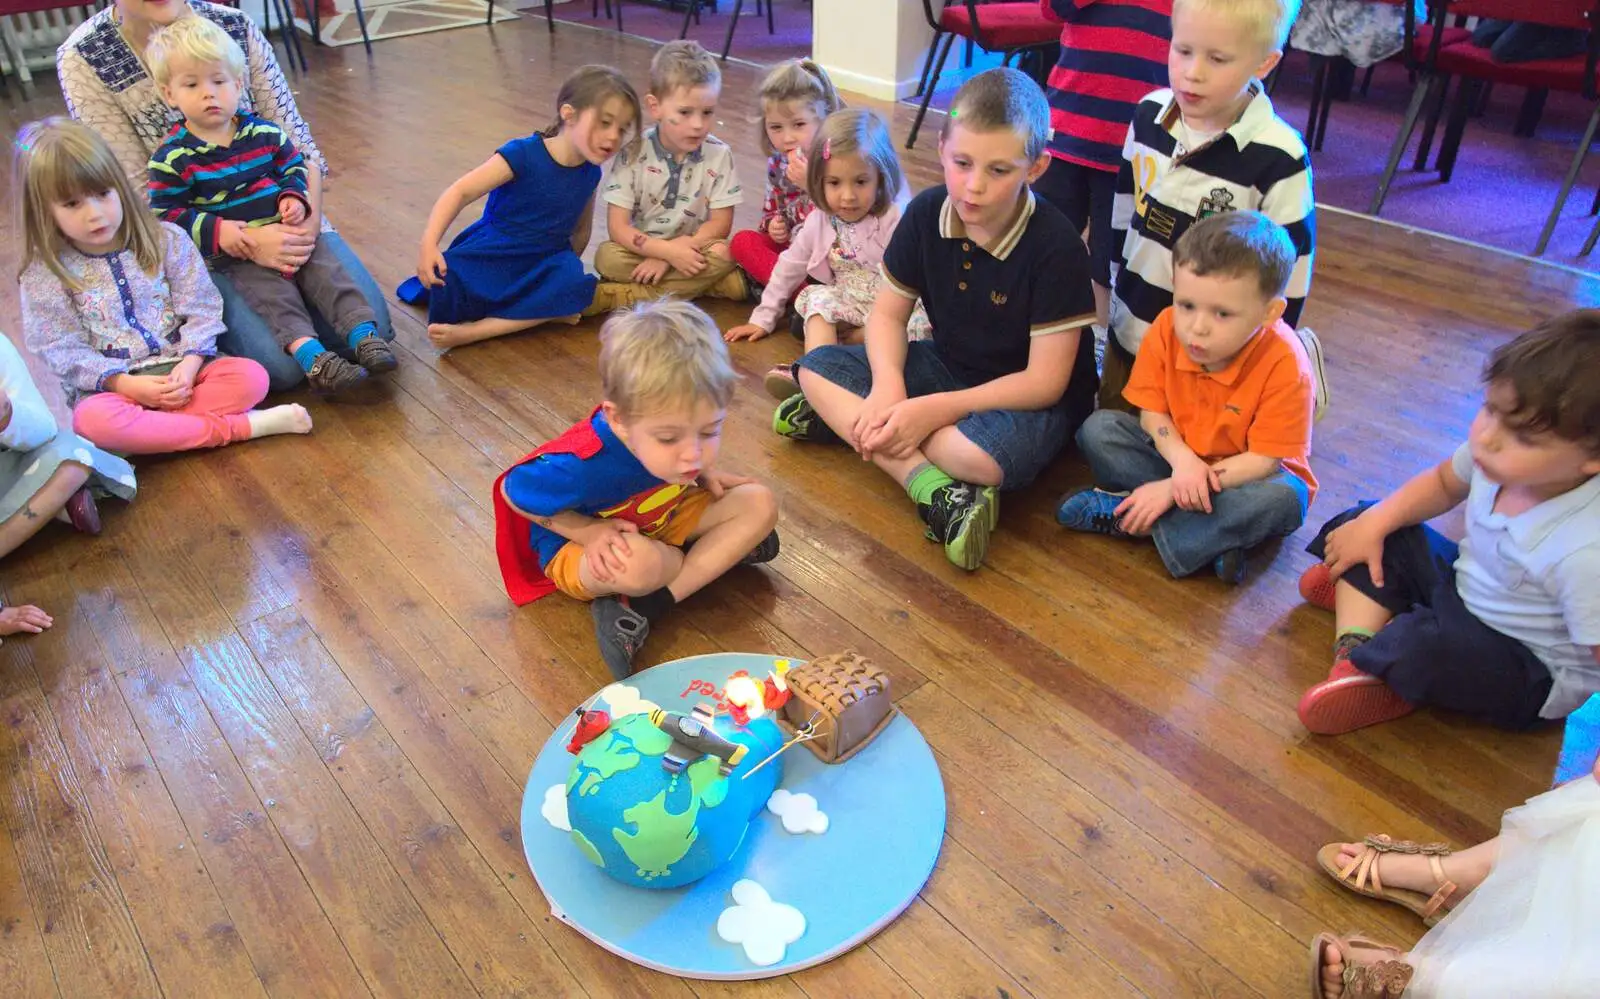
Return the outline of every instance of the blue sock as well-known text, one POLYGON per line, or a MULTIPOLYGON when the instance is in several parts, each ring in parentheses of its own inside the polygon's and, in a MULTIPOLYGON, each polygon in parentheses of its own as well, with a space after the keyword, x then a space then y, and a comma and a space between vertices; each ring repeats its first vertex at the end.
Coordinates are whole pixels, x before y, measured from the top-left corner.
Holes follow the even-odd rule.
POLYGON ((314 362, 327 349, 317 338, 310 338, 292 352, 292 356, 305 372, 309 373, 314 362))
POLYGON ((362 340, 376 335, 375 323, 369 321, 360 323, 349 331, 346 337, 348 346, 353 350, 362 340))

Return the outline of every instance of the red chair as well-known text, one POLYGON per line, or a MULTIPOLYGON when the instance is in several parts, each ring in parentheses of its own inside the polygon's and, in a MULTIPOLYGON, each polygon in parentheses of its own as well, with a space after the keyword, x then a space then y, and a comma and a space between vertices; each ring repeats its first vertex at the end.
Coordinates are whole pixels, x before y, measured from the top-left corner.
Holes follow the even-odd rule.
POLYGON ((1047 19, 1038 1, 981 3, 976 0, 948 0, 939 15, 935 17, 931 0, 923 0, 925 17, 936 33, 926 61, 919 90, 923 97, 906 145, 907 150, 913 147, 952 45, 958 37, 971 41, 988 52, 1003 52, 1008 63, 1014 56, 1043 53, 1059 41, 1061 30, 1059 22, 1047 19))
POLYGON ((1429 15, 1436 32, 1423 60, 1419 81, 1369 211, 1376 216, 1380 211, 1399 163, 1413 133, 1423 104, 1429 93, 1447 86, 1453 76, 1462 80, 1442 141, 1437 167, 1444 182, 1450 179, 1470 111, 1483 86, 1489 84, 1528 88, 1543 88, 1580 93, 1594 107, 1557 199, 1533 251, 1536 256, 1544 253, 1566 201, 1600 125, 1600 92, 1597 88, 1596 70, 1600 55, 1600 0, 1543 0, 1535 5, 1524 0, 1447 0, 1429 15), (1487 49, 1464 42, 1443 44, 1442 31, 1446 17, 1459 15, 1494 18, 1588 31, 1587 53, 1578 56, 1505 64, 1494 61, 1487 49))

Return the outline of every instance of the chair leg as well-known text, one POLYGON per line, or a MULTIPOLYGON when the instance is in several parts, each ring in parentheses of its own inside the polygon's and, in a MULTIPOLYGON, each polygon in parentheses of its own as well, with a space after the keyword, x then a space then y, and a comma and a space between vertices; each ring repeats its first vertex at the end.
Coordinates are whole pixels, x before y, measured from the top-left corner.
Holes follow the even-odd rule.
MULTIPOLYGON (((1589 119, 1586 129, 1564 180, 1561 190, 1542 231, 1534 252, 1534 256, 1541 256, 1547 248, 1565 203, 1581 169, 1600 123, 1600 104, 1597 104, 1589 119)), ((1595 240, 1592 232, 1584 247, 1584 254, 1592 250, 1595 240)))
POLYGON ((956 37, 955 33, 948 33, 944 37, 938 58, 923 94, 922 102, 915 117, 906 146, 908 150, 913 148, 930 103, 944 64, 956 37))
POLYGON ((1316 132, 1313 149, 1318 152, 1322 151, 1326 133, 1328 119, 1330 114, 1334 96, 1330 80, 1330 85, 1324 87, 1321 105, 1317 115, 1316 132))
POLYGON ((744 0, 735 0, 720 59, 725 62, 730 53, 735 31, 744 0))
POLYGON ((1365 71, 1359 89, 1360 94, 1364 99, 1368 96, 1370 87, 1374 74, 1376 64, 1368 66, 1365 71))
POLYGON ((300 72, 309 72, 309 66, 293 15, 292 0, 267 0, 266 6, 270 7, 276 5, 285 51, 292 68, 298 60, 300 72))
POLYGON ((1458 94, 1447 123, 1436 165, 1441 183, 1446 183, 1450 181, 1473 104, 1480 92, 1482 81, 1463 78, 1458 94))
POLYGON ((1597 188, 1595 196, 1588 213, 1591 216, 1600 215, 1600 188, 1597 188))
POLYGON ((372 54, 371 41, 369 36, 363 8, 360 0, 354 0, 354 6, 366 54, 370 56, 372 54))
POLYGON ((1600 240, 1600 219, 1597 219, 1579 253, 1580 256, 1588 256, 1593 250, 1596 244, 1597 240, 1600 240))
POLYGON ((1274 96, 1276 87, 1282 74, 1282 68, 1283 60, 1280 59, 1279 63, 1268 74, 1263 81, 1266 92, 1269 97, 1274 96))
MULTIPOLYGON (((547 25, 549 33, 554 34, 555 30, 553 15, 553 0, 545 0, 545 11, 547 19, 547 25)), ((492 16, 492 0, 491 1, 491 18, 492 16)))
POLYGON ((1429 92, 1433 99, 1419 144, 1417 154, 1412 167, 1413 172, 1420 172, 1427 169, 1427 161, 1430 154, 1437 126, 1442 116, 1448 100, 1448 92, 1452 79, 1447 76, 1439 76, 1431 79, 1429 83, 1429 92))
MULTIPOLYGON (((928 85, 928 80, 943 34, 942 32, 936 32, 927 54, 917 90, 912 96, 917 97, 922 96, 928 85)), ((1596 197, 1600 197, 1599 192, 1596 197)))
POLYGON ((1369 214, 1377 216, 1380 212, 1397 168, 1414 132, 1428 88, 1428 80, 1423 80, 1414 89, 1413 94, 1400 130, 1392 147, 1377 190, 1369 209, 1369 214))
POLYGON ((679 40, 686 39, 693 16, 698 10, 699 4, 699 0, 686 0, 685 4, 683 24, 680 31, 679 40))
POLYGON ((1319 110, 1327 84, 1329 60, 1325 56, 1313 54, 1311 59, 1314 70, 1307 122, 1303 132, 1303 138, 1308 148, 1314 143, 1319 110))
POLYGON ((775 26, 773 6, 772 0, 767 0, 766 7, 766 16, 769 35, 775 34, 775 26))

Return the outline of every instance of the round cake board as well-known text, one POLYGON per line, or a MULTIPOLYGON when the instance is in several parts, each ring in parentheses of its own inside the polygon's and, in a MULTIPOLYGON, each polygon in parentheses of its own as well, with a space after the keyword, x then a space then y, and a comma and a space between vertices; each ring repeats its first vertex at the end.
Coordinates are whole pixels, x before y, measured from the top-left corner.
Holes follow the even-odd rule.
MULTIPOLYGON (((574 757, 565 750, 577 723, 574 715, 559 725, 535 761, 524 795, 521 818, 523 847, 532 872, 556 915, 600 946, 642 966, 683 977, 713 980, 742 980, 779 976, 828 961, 870 938, 908 907, 933 871, 945 829, 946 807, 941 777, 931 750, 910 720, 898 714, 877 738, 844 764, 826 765, 800 744, 783 753, 780 789, 816 798, 816 809, 828 817, 825 833, 789 833, 778 816, 762 808, 733 859, 698 882, 676 889, 640 889, 614 880, 584 857, 568 832, 551 822, 564 820, 564 795, 547 804, 547 790, 565 784, 574 757), (732 889, 740 881, 755 881, 774 902, 795 907, 805 919, 804 933, 785 947, 777 963, 757 964, 743 945, 726 942, 716 931, 721 913, 735 905, 732 889)), ((628 712, 640 698, 672 711, 688 712, 742 669, 759 680, 772 671, 778 658, 756 654, 721 653, 682 659, 645 670, 602 692, 590 707, 628 712)))

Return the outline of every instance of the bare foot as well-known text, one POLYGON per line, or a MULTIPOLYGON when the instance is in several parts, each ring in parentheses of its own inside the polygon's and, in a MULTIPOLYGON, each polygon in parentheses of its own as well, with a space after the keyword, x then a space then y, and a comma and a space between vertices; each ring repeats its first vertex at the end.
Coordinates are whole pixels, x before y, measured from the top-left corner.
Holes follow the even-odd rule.
POLYGON ((1347 996, 1345 981, 1347 966, 1355 969, 1350 988, 1350 999, 1400 999, 1409 984, 1414 970, 1401 959, 1404 955, 1394 948, 1356 937, 1346 938, 1352 947, 1349 951, 1329 935, 1324 935, 1319 956, 1319 976, 1322 999, 1342 999, 1347 996))
POLYGON ((300 404, 285 404, 269 408, 249 411, 245 414, 250 424, 252 432, 252 439, 269 436, 285 434, 309 434, 313 428, 311 414, 300 404))
POLYGON ((465 336, 465 332, 461 324, 437 323, 429 325, 427 329, 428 337, 433 346, 440 350, 447 350, 453 347, 472 341, 465 336))
POLYGON ((1344 995, 1343 977, 1344 969, 1344 956, 1336 943, 1330 942, 1323 947, 1321 958, 1321 978, 1323 999, 1338 999, 1344 995))
MULTIPOLYGON (((1433 872, 1427 855, 1391 852, 1378 855, 1375 865, 1378 878, 1384 886, 1413 891, 1430 896, 1442 886, 1433 872)), ((1478 886, 1487 877, 1494 855, 1481 846, 1438 858, 1447 879, 1457 884, 1458 892, 1450 901, 1450 905, 1478 886)), ((1336 865, 1341 869, 1355 861, 1366 849, 1363 843, 1340 843, 1336 865)))

